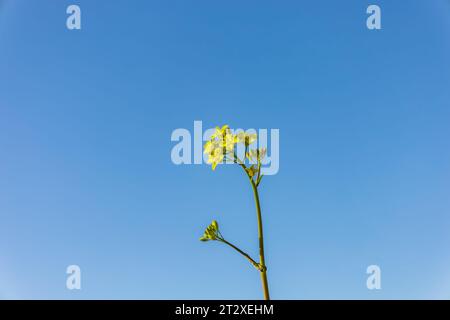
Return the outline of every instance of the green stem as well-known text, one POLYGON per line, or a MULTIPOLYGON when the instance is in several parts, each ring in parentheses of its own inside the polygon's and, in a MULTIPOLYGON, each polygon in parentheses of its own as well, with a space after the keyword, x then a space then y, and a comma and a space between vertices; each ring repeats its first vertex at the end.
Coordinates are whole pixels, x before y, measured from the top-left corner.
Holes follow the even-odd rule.
MULTIPOLYGON (((267 276, 267 268, 265 263, 264 246, 263 226, 260 202, 259 198, 258 187, 254 181, 247 171, 244 163, 238 163, 243 169, 246 173, 248 177, 251 184, 254 196, 255 203, 257 214, 258 229, 259 247, 259 257, 260 255, 259 269, 261 273, 261 279, 263 290, 265 300, 270 300, 270 296, 269 291, 267 276)), ((259 165, 258 175, 259 177, 261 168, 259 165)))
POLYGON ((261 266, 246 253, 231 243, 226 240, 222 238, 218 240, 226 244, 231 247, 237 251, 250 261, 250 262, 256 269, 260 270, 261 266))
POLYGON ((261 271, 261 278, 264 295, 264 300, 270 300, 269 290, 267 276, 267 270, 265 262, 264 249, 264 244, 263 227, 261 211, 259 196, 258 190, 253 179, 250 179, 254 195, 255 202, 257 214, 258 226, 259 250, 260 257, 260 261, 259 265, 261 266, 260 273, 261 271))

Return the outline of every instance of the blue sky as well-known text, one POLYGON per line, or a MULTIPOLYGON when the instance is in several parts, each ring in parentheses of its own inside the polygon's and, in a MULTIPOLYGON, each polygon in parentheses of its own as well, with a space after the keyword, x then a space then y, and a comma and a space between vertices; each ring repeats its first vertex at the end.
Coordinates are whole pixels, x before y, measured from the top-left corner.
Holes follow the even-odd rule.
POLYGON ((175 166, 170 160, 171 132, 178 127, 192 130, 194 120, 202 120, 205 128, 226 123, 235 128, 280 128, 280 172, 264 179, 261 188, 269 282, 273 299, 335 299, 450 298, 450 139, 450 2, 442 0, 422 1, 263 1, 49 1, 4 0, 0 2, 0 298, 119 299, 257 299, 262 297, 259 275, 244 259, 219 243, 202 243, 197 240, 211 219, 217 219, 225 236, 255 257, 257 253, 257 230, 251 190, 240 169, 222 165, 213 173, 207 165, 175 166), (366 27, 366 7, 374 2, 382 9, 382 31, 369 31, 366 27), (70 291, 65 288, 67 265, 78 264, 82 271, 82 291, 70 291), (82 31, 66 30, 66 7, 77 3, 82 9, 82 31), (382 269, 382 290, 370 292, 366 287, 366 268, 373 263, 382 269))

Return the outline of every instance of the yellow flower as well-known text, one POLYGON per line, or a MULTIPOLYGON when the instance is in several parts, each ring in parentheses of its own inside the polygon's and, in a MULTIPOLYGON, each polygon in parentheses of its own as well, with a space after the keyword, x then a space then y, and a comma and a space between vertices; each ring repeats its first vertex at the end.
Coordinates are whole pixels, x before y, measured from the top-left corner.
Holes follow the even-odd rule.
POLYGON ((210 140, 206 142, 204 146, 204 153, 209 155, 213 153, 213 151, 219 147, 219 143, 215 140, 210 140))
POLYGON ((230 132, 229 126, 227 125, 225 125, 221 128, 217 126, 215 129, 215 131, 213 135, 212 133, 211 139, 219 138, 220 139, 225 135, 230 132))
POLYGON ((223 161, 224 157, 223 149, 220 142, 214 139, 209 141, 204 145, 204 153, 208 155, 208 159, 207 160, 208 164, 212 164, 212 169, 215 170, 216 166, 223 161))
POLYGON ((204 146, 204 153, 208 155, 208 163, 212 164, 212 169, 215 170, 217 164, 221 163, 227 155, 233 156, 234 154, 235 145, 237 142, 237 137, 231 133, 231 131, 228 126, 229 125, 225 125, 220 128, 218 126, 211 138, 204 146))
POLYGON ((226 151, 229 152, 233 151, 237 142, 237 137, 234 135, 230 133, 224 135, 221 141, 223 148, 225 148, 226 151))
POLYGON ((237 142, 246 144, 244 145, 247 146, 248 146, 257 140, 257 134, 248 134, 244 132, 241 132, 237 134, 237 142))
POLYGON ((223 151, 222 148, 217 148, 209 155, 208 162, 210 164, 212 164, 212 169, 215 170, 216 166, 223 161, 225 156, 223 151))

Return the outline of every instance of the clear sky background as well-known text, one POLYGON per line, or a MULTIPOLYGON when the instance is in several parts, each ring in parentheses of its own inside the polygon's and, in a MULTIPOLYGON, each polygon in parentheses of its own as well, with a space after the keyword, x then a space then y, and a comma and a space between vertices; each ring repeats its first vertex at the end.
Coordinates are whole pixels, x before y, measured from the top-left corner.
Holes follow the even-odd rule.
POLYGON ((264 179, 261 188, 269 282, 273 299, 335 299, 450 298, 450 2, 445 0, 412 1, 175 1, 4 0, 0 2, 0 298, 121 299, 258 299, 262 297, 259 275, 246 260, 220 243, 202 243, 197 240, 212 218, 217 219, 225 236, 256 257, 257 253, 257 229, 251 189, 242 172, 234 166, 219 167, 214 173, 207 165, 175 166, 170 159, 172 129, 192 129, 194 120, 202 120, 205 128, 227 123, 234 128, 280 128, 280 172, 264 179), (366 7, 374 2, 382 7, 382 31, 369 31, 366 27, 366 7), (66 290, 66 266, 77 263, 82 268, 82 291, 66 290), (370 292, 366 287, 366 268, 373 263, 382 269, 382 290, 370 292), (67 5, 79 4, 82 11, 82 31, 66 30, 67 5))

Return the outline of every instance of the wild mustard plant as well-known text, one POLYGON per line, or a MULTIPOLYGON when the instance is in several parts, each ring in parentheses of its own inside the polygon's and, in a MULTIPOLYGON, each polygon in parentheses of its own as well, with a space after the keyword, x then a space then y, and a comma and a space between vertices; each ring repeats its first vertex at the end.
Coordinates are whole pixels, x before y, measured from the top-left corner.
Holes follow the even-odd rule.
POLYGON ((214 220, 206 229, 203 235, 200 239, 202 241, 217 241, 228 245, 242 255, 260 272, 264 297, 265 301, 270 299, 267 277, 267 270, 264 253, 264 246, 263 227, 260 202, 258 188, 263 177, 261 173, 261 166, 262 160, 266 155, 266 148, 254 149, 250 149, 250 145, 257 141, 257 135, 244 133, 233 134, 227 124, 222 127, 217 127, 211 138, 204 146, 204 152, 208 157, 208 163, 212 165, 212 169, 215 170, 218 164, 229 161, 240 166, 244 171, 250 182, 252 188, 256 208, 258 229, 259 245, 259 262, 255 261, 252 257, 225 239, 221 233, 217 221, 214 220), (245 159, 240 159, 236 152, 236 144, 243 144, 245 147, 245 159))

